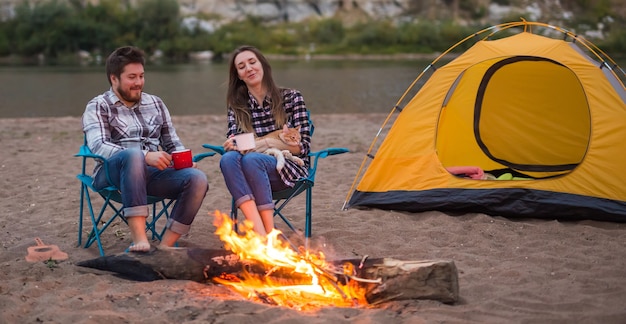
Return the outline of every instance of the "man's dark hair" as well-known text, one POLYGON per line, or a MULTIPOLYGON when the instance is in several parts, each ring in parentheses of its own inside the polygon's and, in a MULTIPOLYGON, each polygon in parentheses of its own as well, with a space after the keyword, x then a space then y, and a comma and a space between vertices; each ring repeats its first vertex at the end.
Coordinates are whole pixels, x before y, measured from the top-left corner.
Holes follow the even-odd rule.
POLYGON ((108 82, 112 85, 111 79, 111 75, 115 76, 119 79, 126 65, 133 63, 139 63, 143 66, 145 63, 145 56, 144 52, 140 49, 136 47, 132 46, 123 46, 125 47, 120 47, 113 51, 108 57, 106 61, 106 73, 108 82))

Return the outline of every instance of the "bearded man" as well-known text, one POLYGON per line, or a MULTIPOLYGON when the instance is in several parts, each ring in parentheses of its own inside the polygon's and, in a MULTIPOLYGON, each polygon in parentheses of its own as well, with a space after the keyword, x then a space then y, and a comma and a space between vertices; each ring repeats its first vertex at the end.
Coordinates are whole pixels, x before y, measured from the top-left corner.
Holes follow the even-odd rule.
POLYGON ((94 171, 94 188, 101 189, 111 185, 118 187, 122 195, 123 214, 129 225, 132 241, 128 250, 135 252, 148 252, 151 247, 146 234, 146 218, 148 214, 147 195, 176 200, 166 225, 166 229, 159 245, 165 247, 173 247, 180 237, 188 232, 208 190, 208 183, 206 175, 195 167, 176 169, 172 167, 172 152, 185 149, 178 136, 172 123, 169 111, 160 97, 142 92, 145 82, 144 75, 145 53, 137 47, 125 46, 117 49, 110 54, 106 61, 106 73, 110 89, 89 101, 82 117, 83 130, 88 146, 92 152, 106 158, 109 169, 108 179, 102 162, 96 163, 94 171))

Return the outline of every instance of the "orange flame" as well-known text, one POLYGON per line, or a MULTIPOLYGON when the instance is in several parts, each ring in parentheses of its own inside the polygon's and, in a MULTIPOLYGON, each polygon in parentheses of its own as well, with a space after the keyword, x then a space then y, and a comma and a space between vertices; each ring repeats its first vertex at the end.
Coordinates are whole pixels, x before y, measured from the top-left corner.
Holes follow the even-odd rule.
POLYGON ((216 210, 215 219, 216 233, 225 244, 226 248, 238 255, 242 263, 249 263, 263 268, 264 275, 259 275, 249 271, 243 271, 241 278, 231 275, 224 275, 219 278, 213 278, 216 282, 229 286, 246 298, 263 302, 300 309, 313 309, 318 307, 332 305, 342 307, 366 305, 365 289, 356 282, 350 280, 343 284, 338 279, 336 275, 351 274, 354 268, 351 263, 346 263, 340 271, 335 270, 333 265, 327 263, 322 252, 315 253, 307 250, 295 251, 290 245, 279 238, 283 233, 275 228, 266 236, 262 236, 253 231, 252 224, 246 221, 237 228, 243 234, 239 234, 233 229, 234 224, 230 217, 216 210))

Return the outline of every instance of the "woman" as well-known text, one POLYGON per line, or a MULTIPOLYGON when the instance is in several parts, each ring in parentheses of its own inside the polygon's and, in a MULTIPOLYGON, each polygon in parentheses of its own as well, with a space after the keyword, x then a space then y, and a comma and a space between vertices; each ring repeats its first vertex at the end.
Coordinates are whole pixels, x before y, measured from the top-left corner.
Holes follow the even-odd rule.
MULTIPOLYGON (((226 152, 220 161, 220 167, 228 189, 235 200, 235 206, 242 211, 246 219, 252 223, 254 231, 262 235, 269 233, 274 227, 273 216, 274 204, 272 198, 272 191, 280 191, 294 186, 295 181, 308 175, 310 145, 311 141, 307 110, 303 97, 298 90, 279 88, 273 80, 270 64, 259 50, 250 46, 242 46, 232 53, 229 66, 229 85, 227 95, 228 126, 227 139, 223 145, 226 152), (237 151, 233 136, 240 133, 250 132, 260 137, 282 128, 285 124, 292 129, 300 126, 301 143, 289 151, 306 162, 302 167, 291 161, 286 161, 285 167, 277 172, 276 165, 277 161, 275 157, 262 153, 237 151)), ((259 140, 256 145, 263 145, 259 140)))

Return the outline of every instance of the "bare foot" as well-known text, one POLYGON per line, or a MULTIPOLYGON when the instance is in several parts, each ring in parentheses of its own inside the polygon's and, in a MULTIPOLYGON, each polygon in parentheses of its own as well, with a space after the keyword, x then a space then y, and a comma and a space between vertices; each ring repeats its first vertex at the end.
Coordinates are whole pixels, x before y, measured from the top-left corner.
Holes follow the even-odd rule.
POLYGON ((128 250, 131 252, 146 252, 150 251, 151 246, 149 242, 145 241, 144 242, 140 242, 134 243, 131 244, 128 250))

